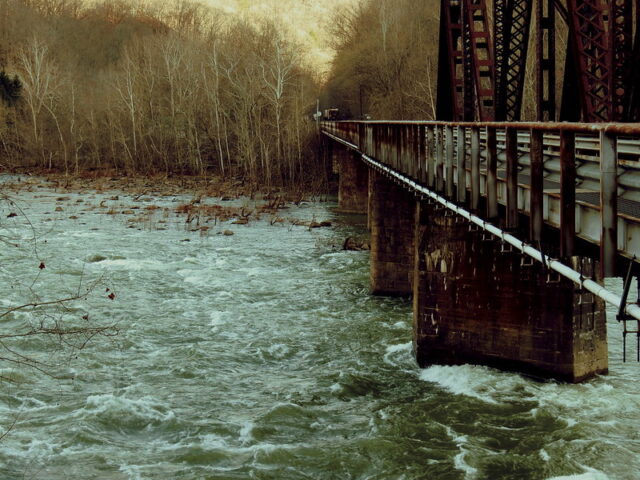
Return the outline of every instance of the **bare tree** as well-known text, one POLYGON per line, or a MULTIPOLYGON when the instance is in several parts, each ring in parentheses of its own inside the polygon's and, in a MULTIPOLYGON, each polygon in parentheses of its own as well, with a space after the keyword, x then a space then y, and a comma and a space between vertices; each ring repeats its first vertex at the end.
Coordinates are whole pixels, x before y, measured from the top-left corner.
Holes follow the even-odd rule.
POLYGON ((115 1, 87 5, 71 0, 5 0, 12 7, 3 10, 5 3, 0 3, 0 22, 11 30, 0 54, 14 59, 26 90, 12 114, 19 125, 11 125, 5 111, 0 128, 0 149, 13 154, 12 164, 27 164, 34 158, 39 166, 77 173, 86 168, 112 168, 118 171, 152 173, 157 171, 202 174, 209 170, 222 176, 242 175, 254 182, 275 183, 289 182, 315 165, 304 147, 309 140, 306 117, 317 93, 318 81, 304 61, 299 46, 286 39, 286 29, 265 20, 259 25, 207 10, 200 4, 187 0, 171 5, 154 2, 131 4, 115 1), (50 28, 54 17, 59 28, 50 28))
MULTIPOLYGON (((15 382, 16 373, 30 370, 52 377, 56 376, 56 354, 68 358, 74 357, 97 337, 112 337, 118 334, 117 325, 99 322, 91 316, 90 301, 102 290, 109 299, 115 299, 115 294, 105 286, 103 278, 86 283, 81 280, 74 288, 70 288, 66 296, 56 297, 41 287, 46 265, 39 257, 37 236, 27 217, 10 197, 0 191, 0 217, 6 220, 0 221, 0 243, 6 250, 20 250, 30 252, 34 259, 34 277, 28 282, 22 283, 0 266, 0 281, 13 285, 12 292, 18 291, 18 295, 4 297, 12 303, 0 309, 0 383, 15 382), (20 220, 18 228, 31 230, 31 239, 25 246, 18 244, 16 231, 6 222, 20 220), (22 346, 35 339, 43 345, 49 344, 51 348, 39 348, 37 353, 22 346), (6 274, 12 278, 3 278, 6 274)), ((0 426, 0 441, 11 431, 15 423, 0 426)))
POLYGON ((51 168, 51 157, 47 157, 44 146, 42 112, 46 110, 46 105, 50 100, 54 88, 53 84, 55 80, 54 66, 50 62, 48 58, 48 47, 34 37, 28 46, 20 50, 19 59, 22 71, 24 90, 24 99, 28 108, 31 125, 33 147, 41 157, 42 165, 51 168))

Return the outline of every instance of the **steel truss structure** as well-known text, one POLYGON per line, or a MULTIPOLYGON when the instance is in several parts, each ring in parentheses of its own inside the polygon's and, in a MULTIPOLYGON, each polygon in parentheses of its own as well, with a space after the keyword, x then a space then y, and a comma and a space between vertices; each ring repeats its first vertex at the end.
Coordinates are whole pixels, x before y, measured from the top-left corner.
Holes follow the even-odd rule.
POLYGON ((580 120, 590 123, 640 121, 640 69, 636 67, 640 61, 640 0, 441 0, 441 30, 440 34, 438 119, 460 121, 517 121, 522 119, 528 66, 534 69, 535 86, 528 116, 539 121, 580 120), (562 108, 558 115, 556 108, 556 79, 559 73, 556 58, 565 58, 562 108), (558 18, 565 22, 569 34, 566 43, 557 41, 558 32, 556 25, 558 18), (568 45, 565 52, 556 52, 557 44, 568 45), (534 58, 530 54, 530 43, 535 43, 534 58), (530 42, 533 23, 535 27, 533 34, 535 42, 530 42), (492 6, 492 21, 487 13, 492 6))

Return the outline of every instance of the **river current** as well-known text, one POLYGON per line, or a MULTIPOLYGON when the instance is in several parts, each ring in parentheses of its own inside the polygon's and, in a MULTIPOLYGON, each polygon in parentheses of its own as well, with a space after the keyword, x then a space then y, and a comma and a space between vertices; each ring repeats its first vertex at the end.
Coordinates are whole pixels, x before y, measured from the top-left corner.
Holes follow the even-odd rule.
MULTIPOLYGON (((347 236, 363 234, 365 229, 332 212, 332 202, 291 205, 276 223, 269 215, 245 225, 217 223, 204 232, 194 230, 174 209, 191 197, 139 197, 101 193, 64 193, 38 188, 13 195, 15 206, 2 205, 2 233, 19 248, 0 243, 0 310, 31 300, 31 291, 43 300, 67 296, 99 279, 89 299, 48 313, 78 324, 91 321, 116 324, 121 332, 114 338, 95 338, 81 353, 60 352, 56 339, 29 338, 7 341, 18 352, 48 361, 44 372, 1 364, 2 373, 15 381, 0 383, 0 435, 13 427, 0 442, 0 479, 89 479, 122 480, 157 479, 289 479, 500 480, 513 479, 634 480, 640 477, 640 364, 622 362, 621 329, 609 312, 610 374, 577 386, 539 381, 479 366, 436 366, 422 370, 414 364, 411 349, 411 306, 410 301, 369 296, 368 253, 341 251, 347 236), (310 229, 293 220, 330 220, 332 228, 310 229), (6 218, 13 211, 26 214, 6 218)), ((23 311, 0 318, 0 335, 34 319, 30 312, 23 311)), ((620 280, 608 284, 619 291, 620 280)))

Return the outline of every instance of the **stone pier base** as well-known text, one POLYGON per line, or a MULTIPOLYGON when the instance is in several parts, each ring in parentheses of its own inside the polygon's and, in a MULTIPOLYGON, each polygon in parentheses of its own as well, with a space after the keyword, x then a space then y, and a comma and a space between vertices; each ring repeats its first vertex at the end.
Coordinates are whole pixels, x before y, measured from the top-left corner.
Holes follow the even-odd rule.
MULTIPOLYGON (((577 382, 608 371, 606 324, 604 302, 519 252, 512 249, 493 236, 482 232, 461 217, 434 203, 416 201, 413 195, 390 179, 367 166, 356 153, 336 145, 332 150, 332 156, 340 172, 339 211, 368 214, 368 222, 371 233, 371 291, 375 295, 406 296, 413 294, 414 310, 414 349, 419 365, 472 363, 491 366, 541 377, 577 382)), ((592 279, 600 269, 591 259, 574 258, 571 267, 592 279)))
POLYGON ((335 162, 338 166, 339 172, 339 187, 338 198, 339 204, 338 211, 344 213, 367 214, 368 208, 368 197, 369 169, 362 160, 359 154, 343 148, 334 148, 332 156, 337 157, 335 162))
POLYGON ((378 295, 401 296, 409 296, 412 292, 414 265, 414 231, 416 202, 412 194, 377 172, 371 170, 369 185, 369 224, 371 232, 371 289, 373 294, 378 295))
MULTIPOLYGON (((608 370, 606 326, 604 302, 569 281, 549 272, 540 264, 531 262, 519 252, 513 252, 494 237, 475 230, 469 223, 433 205, 422 203, 417 206, 415 229, 416 237, 414 284, 414 348, 419 365, 474 363, 571 382, 578 382, 608 370)), ((590 260, 575 258, 572 267, 591 278, 598 269, 590 260)))

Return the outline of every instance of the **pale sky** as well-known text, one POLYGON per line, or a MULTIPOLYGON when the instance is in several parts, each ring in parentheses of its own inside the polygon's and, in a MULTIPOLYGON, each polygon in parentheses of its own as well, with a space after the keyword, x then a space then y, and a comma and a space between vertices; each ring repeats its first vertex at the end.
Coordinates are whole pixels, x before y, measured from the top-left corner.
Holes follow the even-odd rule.
POLYGON ((328 45, 328 25, 336 8, 355 3, 359 0, 204 0, 202 1, 229 13, 245 14, 258 17, 275 17, 289 27, 298 40, 309 48, 310 61, 326 70, 332 57, 332 52, 328 45))

